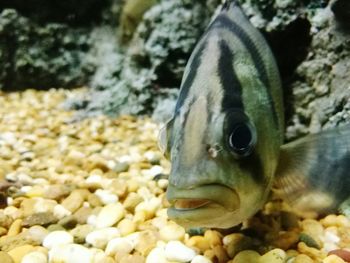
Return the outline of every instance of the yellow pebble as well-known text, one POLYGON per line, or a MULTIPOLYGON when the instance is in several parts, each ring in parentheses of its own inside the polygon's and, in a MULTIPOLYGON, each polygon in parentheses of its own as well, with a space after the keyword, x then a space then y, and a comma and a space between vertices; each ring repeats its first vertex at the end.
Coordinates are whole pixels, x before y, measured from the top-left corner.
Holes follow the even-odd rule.
POLYGON ((134 232, 135 232, 136 228, 136 224, 131 220, 126 218, 122 220, 118 223, 118 228, 120 232, 121 236, 125 236, 134 232))
POLYGON ((214 246, 222 245, 222 238, 221 234, 217 231, 212 230, 209 230, 205 231, 204 237, 209 243, 211 248, 216 247, 214 246))
POLYGON ((15 236, 21 232, 22 226, 22 219, 16 219, 11 225, 8 231, 7 236, 15 236))
POLYGON ((194 247, 198 248, 201 252, 203 252, 209 249, 210 249, 210 244, 208 240, 202 236, 193 236, 189 238, 189 239, 186 243, 187 246, 194 247))
POLYGON ((323 260, 323 263, 347 263, 344 260, 339 257, 335 255, 331 255, 327 257, 323 260))
POLYGON ((259 258, 261 257, 259 253, 255 251, 251 250, 246 250, 239 252, 234 258, 232 262, 233 263, 254 263, 258 262, 259 258))
POLYGON ((27 254, 36 250, 35 249, 33 246, 29 245, 24 245, 22 246, 21 246, 14 248, 7 253, 12 257, 12 258, 14 261, 14 263, 20 263, 23 257, 27 254))
POLYGON ((313 263, 314 261, 308 256, 303 254, 299 254, 301 255, 296 256, 294 262, 295 263, 313 263))
POLYGON ((159 233, 162 240, 166 241, 177 240, 178 240, 182 241, 185 235, 185 229, 182 227, 172 222, 170 222, 170 223, 160 229, 159 233))
POLYGON ((283 250, 279 249, 273 249, 260 257, 258 262, 261 263, 284 263, 286 258, 286 254, 283 250))

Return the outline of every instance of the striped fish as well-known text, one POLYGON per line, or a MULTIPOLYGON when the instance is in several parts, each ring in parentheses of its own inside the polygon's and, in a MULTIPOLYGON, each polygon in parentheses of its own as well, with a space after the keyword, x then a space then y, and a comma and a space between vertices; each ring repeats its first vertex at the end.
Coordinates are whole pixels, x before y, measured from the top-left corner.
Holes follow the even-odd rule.
POLYGON ((167 192, 167 197, 171 205, 168 211, 169 217, 185 227, 205 227, 228 228, 236 225, 255 214, 263 206, 272 190, 290 202, 298 209, 324 211, 336 208, 350 196, 350 126, 311 136, 283 146, 284 120, 284 112, 280 77, 272 52, 262 35, 254 28, 235 1, 227 1, 223 6, 221 11, 212 22, 196 46, 187 64, 173 118, 167 124, 160 134, 160 148, 171 161, 172 165, 167 192))

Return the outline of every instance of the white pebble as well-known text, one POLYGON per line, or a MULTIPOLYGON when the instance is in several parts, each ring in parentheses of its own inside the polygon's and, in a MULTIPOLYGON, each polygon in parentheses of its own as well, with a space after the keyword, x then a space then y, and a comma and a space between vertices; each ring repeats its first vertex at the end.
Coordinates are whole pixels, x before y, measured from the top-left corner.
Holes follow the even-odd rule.
POLYGON ((129 240, 126 238, 114 238, 108 242, 105 253, 110 256, 114 256, 116 254, 127 254, 131 252, 134 248, 133 243, 129 240))
POLYGON ((195 256, 192 260, 191 263, 212 263, 212 261, 206 257, 201 255, 199 255, 195 256))
POLYGON ((100 263, 107 262, 108 261, 107 256, 104 252, 103 250, 95 248, 91 248, 90 251, 92 255, 92 261, 88 263, 100 263))
POLYGON ((104 249, 109 241, 117 237, 120 237, 120 233, 118 229, 117 228, 109 227, 107 228, 96 230, 90 233, 86 236, 86 242, 92 245, 93 247, 98 248, 104 249))
POLYGON ((164 249, 157 247, 153 249, 152 249, 150 253, 148 255, 146 259, 146 263, 168 263, 168 259, 167 261, 164 249))
POLYGON ((192 260, 196 255, 196 252, 192 249, 186 246, 182 243, 179 241, 171 241, 166 245, 165 249, 165 253, 166 257, 169 261, 188 262, 192 260))
POLYGON ((58 218, 58 219, 62 219, 63 217, 70 216, 72 214, 71 211, 70 211, 63 206, 59 204, 54 207, 53 212, 54 216, 58 218))
POLYGON ((117 195, 111 193, 110 191, 106 190, 99 189, 95 191, 95 193, 99 198, 103 204, 112 204, 117 203, 119 199, 117 195))
POLYGON ((96 222, 96 227, 99 228, 103 228, 112 226, 118 222, 124 217, 125 213, 124 208, 120 203, 115 203, 117 204, 109 204, 102 208, 97 217, 96 222))
POLYGON ((75 244, 64 244, 66 245, 61 245, 53 247, 49 252, 49 262, 54 263, 58 262, 65 263, 73 263, 84 262, 88 263, 92 262, 93 255, 92 254, 89 249, 81 245, 75 244))
POLYGON ((102 181, 102 177, 101 176, 96 174, 94 174, 90 175, 86 180, 86 183, 89 184, 93 184, 93 185, 95 184, 101 186, 102 181))
POLYGON ((31 252, 27 254, 22 258, 21 263, 47 263, 47 257, 44 253, 35 251, 36 252, 31 252))
POLYGON ((335 244, 339 243, 340 239, 336 234, 330 231, 327 231, 326 229, 325 233, 324 242, 331 243, 335 243, 335 244))
POLYGON ((93 214, 89 216, 88 216, 87 220, 87 224, 94 226, 96 226, 96 224, 97 216, 93 214))
POLYGON ((68 244, 73 243, 73 236, 67 232, 63 231, 53 231, 46 236, 43 241, 43 246, 49 249, 53 248, 55 246, 63 244, 68 244))
POLYGON ((34 208, 33 209, 35 213, 48 212, 53 212, 57 203, 55 200, 51 200, 42 198, 36 198, 37 202, 34 204, 34 208))

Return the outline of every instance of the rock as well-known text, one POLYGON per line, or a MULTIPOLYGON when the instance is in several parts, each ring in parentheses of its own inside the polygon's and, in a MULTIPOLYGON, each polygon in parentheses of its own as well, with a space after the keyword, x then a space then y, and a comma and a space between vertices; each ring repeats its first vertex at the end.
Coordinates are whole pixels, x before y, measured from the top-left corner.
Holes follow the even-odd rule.
POLYGON ((5 228, 9 228, 12 223, 13 223, 13 219, 9 216, 4 214, 4 213, 0 211, 0 226, 5 228))
POLYGON ((116 162, 113 168, 112 168, 114 172, 119 173, 125 172, 128 171, 129 167, 129 164, 125 162, 116 162))
POLYGON ((21 263, 22 258, 27 254, 28 254, 36 249, 33 246, 29 245, 24 245, 22 246, 21 246, 14 248, 7 253, 13 258, 14 263, 21 263))
POLYGON ((196 252, 192 249, 184 245, 184 244, 179 241, 171 241, 166 245, 165 249, 165 253, 167 260, 172 261, 182 262, 186 262, 190 261, 196 256, 196 252))
POLYGON ((66 231, 66 230, 62 225, 56 224, 51 224, 53 225, 49 225, 47 228, 47 229, 49 232, 60 231, 66 231))
POLYGON ((7 229, 2 227, 0 227, 0 237, 6 234, 7 233, 7 229))
POLYGON ((47 263, 47 257, 44 253, 35 251, 25 255, 22 260, 21 263, 47 263))
POLYGON ((89 249, 81 245, 73 244, 62 244, 60 245, 54 246, 49 252, 49 262, 62 262, 67 263, 86 262, 92 262, 93 256, 93 255, 89 249))
POLYGON ((346 263, 346 261, 345 261, 340 257, 339 257, 336 255, 332 255, 328 256, 321 262, 326 263, 346 263))
POLYGON ((239 252, 234 258, 232 262, 233 263, 240 263, 259 262, 260 257, 261 257, 259 253, 255 251, 251 250, 246 250, 239 252))
POLYGON ((284 263, 286 258, 286 254, 283 250, 279 249, 273 249, 260 257, 259 262, 260 263, 284 263))
POLYGON ((130 234, 134 232, 136 232, 135 231, 137 227, 135 223, 130 219, 124 218, 119 222, 117 226, 120 232, 121 236, 125 236, 130 234))
MULTIPOLYGON (((196 255, 191 261, 191 263, 210 263, 213 262, 206 257, 201 255, 196 255)), ((242 263, 248 263, 248 261, 242 261, 242 263)))
MULTIPOLYGON (((146 260, 143 256, 135 254, 136 255, 126 255, 121 258, 119 262, 120 263, 131 263, 129 262, 138 263, 142 263, 146 262, 146 260)), ((162 262, 160 261, 159 261, 157 262, 162 262)))
POLYGON ((59 220, 50 212, 44 212, 42 213, 38 213, 31 215, 23 220, 22 225, 24 227, 30 227, 36 225, 46 226, 50 224, 56 223, 59 220))
MULTIPOLYGON (((139 235, 137 239, 137 242, 135 242, 135 250, 144 256, 148 255, 149 252, 155 247, 157 242, 159 238, 159 234, 154 231, 150 230, 144 230, 146 231, 139 232, 139 235)), ((127 236, 130 237, 130 236, 131 235, 127 236)))
POLYGON ((165 241, 178 240, 182 241, 185 235, 185 229, 182 227, 174 223, 170 222, 169 224, 159 230, 160 235, 161 239, 165 241))
POLYGON ((165 250, 162 248, 157 247, 153 249, 152 249, 148 255, 146 259, 146 263, 168 263, 168 261, 166 257, 165 250))
POLYGON ((204 236, 193 236, 189 238, 190 239, 186 242, 186 246, 187 245, 191 247, 195 247, 199 249, 202 253, 207 250, 210 249, 210 244, 208 239, 204 238, 204 236))
POLYGON ((74 214, 75 219, 77 220, 78 224, 82 224, 80 225, 86 224, 88 218, 92 213, 92 209, 90 207, 86 207, 82 206, 84 207, 79 208, 74 214))
POLYGON ((117 255, 118 258, 120 255, 129 254, 134 248, 133 244, 128 239, 124 238, 114 238, 108 242, 105 252, 107 255, 112 256, 117 255))
POLYGON ((65 198, 61 204, 63 207, 73 213, 81 207, 85 199, 85 193, 87 193, 86 196, 87 197, 89 193, 87 192, 83 192, 78 190, 74 190, 67 198, 65 198))
POLYGON ((77 217, 70 215, 72 216, 69 216, 65 217, 58 221, 58 224, 63 226, 66 229, 71 229, 75 227, 78 223, 77 219, 75 218, 77 217))
POLYGON ((109 204, 102 208, 102 209, 98 215, 96 220, 96 224, 97 228, 103 228, 112 226, 119 222, 123 217, 125 213, 124 208, 120 203, 115 203, 117 204, 109 204))
POLYGON ((63 198, 67 196, 71 193, 73 187, 68 185, 51 185, 46 188, 44 195, 45 198, 54 200, 59 201, 63 198))
POLYGON ((133 212, 136 206, 143 201, 143 199, 139 194, 131 192, 127 197, 124 202, 123 204, 126 210, 133 212))
POLYGON ((103 206, 103 203, 99 197, 95 194, 91 194, 88 196, 88 200, 87 200, 89 204, 93 207, 98 207, 103 206))
POLYGON ((118 229, 113 227, 106 227, 108 228, 104 228, 96 230, 90 233, 86 236, 86 242, 90 244, 94 247, 104 249, 109 241, 112 240, 112 239, 120 236, 120 233, 118 229))
POLYGON ((69 244, 73 243, 73 237, 70 233, 63 231, 52 231, 54 232, 50 232, 44 239, 43 242, 43 246, 49 249, 51 249, 56 246, 60 245, 69 244))
POLYGON ((109 204, 113 204, 117 203, 119 199, 118 196, 112 193, 108 190, 103 190, 99 189, 95 191, 95 195, 97 195, 103 204, 107 205, 109 204))
POLYGON ((243 235, 238 233, 235 233, 228 235, 223 238, 223 244, 226 246, 229 257, 233 258, 237 253, 243 250, 247 250, 252 248, 253 246, 253 242, 252 238, 243 235))
POLYGON ((85 243, 86 236, 93 231, 94 231, 94 226, 86 224, 82 225, 79 225, 77 226, 69 232, 73 235, 74 239, 74 243, 82 244, 85 243))
POLYGON ((349 262, 350 260, 350 251, 343 249, 335 249, 337 250, 333 250, 328 253, 328 256, 333 255, 335 255, 347 262, 349 262))
POLYGON ((312 263, 314 262, 313 259, 306 255, 302 254, 298 255, 295 258, 294 263, 312 263))
POLYGON ((8 253, 1 251, 0 252, 0 262, 3 263, 14 263, 13 259, 12 258, 8 253))
POLYGON ((35 225, 35 226, 30 227, 26 233, 24 235, 26 238, 32 240, 38 244, 42 244, 42 243, 44 239, 49 233, 49 231, 44 228, 45 227, 35 225))
POLYGON ((59 219, 61 219, 67 216, 69 216, 73 213, 67 209, 63 206, 59 204, 55 206, 53 212, 54 216, 58 218, 59 219))
POLYGON ((7 236, 15 236, 21 232, 22 226, 22 219, 16 219, 11 225, 8 231, 7 236))

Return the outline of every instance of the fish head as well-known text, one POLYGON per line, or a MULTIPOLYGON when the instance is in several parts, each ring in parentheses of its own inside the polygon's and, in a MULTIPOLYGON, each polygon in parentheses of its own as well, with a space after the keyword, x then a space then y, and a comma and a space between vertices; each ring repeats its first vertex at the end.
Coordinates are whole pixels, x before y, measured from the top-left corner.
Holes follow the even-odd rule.
POLYGON ((213 22, 194 50, 185 70, 174 115, 160 133, 160 148, 171 162, 171 168, 167 193, 167 198, 171 205, 168 211, 169 218, 186 227, 202 227, 229 228, 238 224, 255 214, 263 205, 270 191, 276 168, 281 140, 282 121, 281 96, 279 92, 279 79, 274 60, 263 38, 249 23, 237 6, 233 4, 223 10, 213 22))

